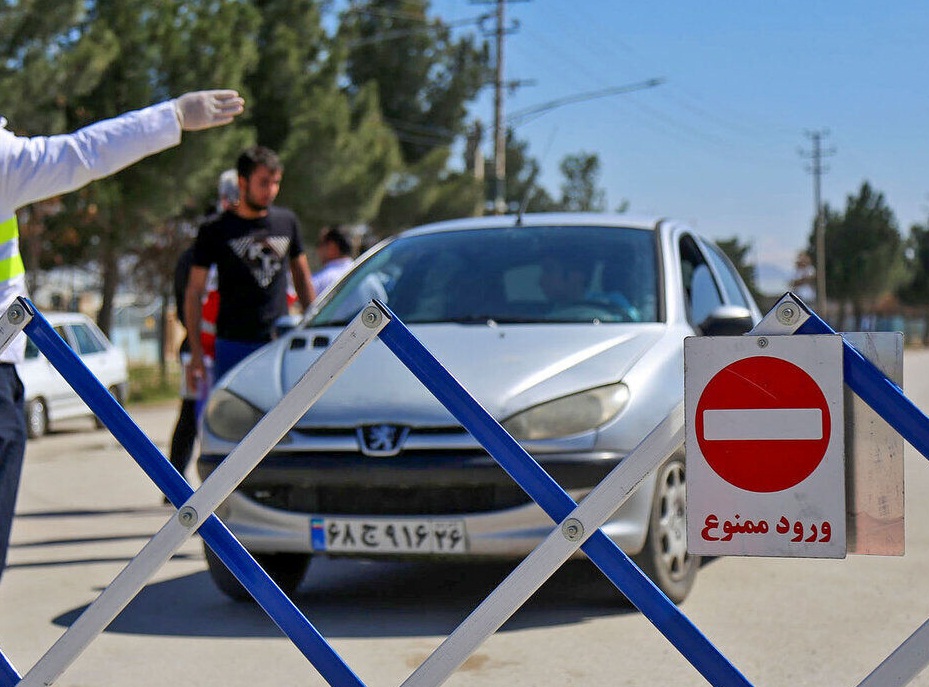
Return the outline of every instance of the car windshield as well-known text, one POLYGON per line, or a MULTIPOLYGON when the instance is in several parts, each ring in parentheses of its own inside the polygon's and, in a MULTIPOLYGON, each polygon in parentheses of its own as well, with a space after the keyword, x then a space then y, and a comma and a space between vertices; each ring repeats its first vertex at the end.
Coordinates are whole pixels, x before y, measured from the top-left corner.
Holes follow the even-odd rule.
POLYGON ((655 322, 658 314, 658 283, 655 233, 649 230, 598 226, 531 226, 445 231, 404 236, 390 243, 359 265, 339 286, 309 323, 313 326, 344 325, 372 298, 380 299, 406 324, 455 322, 465 324, 506 323, 592 323, 655 322))

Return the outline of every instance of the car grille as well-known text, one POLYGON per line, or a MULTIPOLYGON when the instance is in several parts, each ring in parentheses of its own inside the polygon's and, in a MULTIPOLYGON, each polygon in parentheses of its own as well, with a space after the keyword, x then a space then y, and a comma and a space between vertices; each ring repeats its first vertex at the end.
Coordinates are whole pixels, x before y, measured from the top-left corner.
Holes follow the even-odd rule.
POLYGON ((517 486, 505 486, 483 485, 408 489, 400 487, 369 487, 356 485, 344 487, 302 487, 296 486, 239 488, 251 499, 266 506, 287 511, 336 515, 446 515, 489 512, 524 505, 532 500, 517 486))

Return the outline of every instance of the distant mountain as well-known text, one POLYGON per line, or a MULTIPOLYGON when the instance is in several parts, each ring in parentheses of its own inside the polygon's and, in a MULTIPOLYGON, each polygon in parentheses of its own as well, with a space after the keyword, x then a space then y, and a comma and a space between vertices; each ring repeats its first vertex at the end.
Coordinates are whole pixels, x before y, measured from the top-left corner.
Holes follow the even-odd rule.
POLYGON ((790 282, 793 277, 793 270, 782 267, 782 266, 769 263, 759 263, 756 267, 756 283, 759 290, 763 293, 769 295, 781 295, 790 289, 790 282))

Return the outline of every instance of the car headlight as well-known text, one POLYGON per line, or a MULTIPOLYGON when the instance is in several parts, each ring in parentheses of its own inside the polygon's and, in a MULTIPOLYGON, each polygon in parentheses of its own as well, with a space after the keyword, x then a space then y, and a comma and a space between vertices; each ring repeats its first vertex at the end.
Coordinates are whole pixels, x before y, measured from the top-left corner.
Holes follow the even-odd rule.
POLYGON ((532 440, 549 439, 577 434, 592 430, 613 419, 625 406, 629 399, 629 391, 625 384, 619 383, 592 389, 544 403, 522 412, 504 421, 501 425, 517 440, 532 440))
POLYGON ((211 394, 206 410, 205 421, 211 432, 218 437, 233 442, 238 442, 247 434, 262 417, 264 413, 234 394, 224 389, 220 389, 211 394))

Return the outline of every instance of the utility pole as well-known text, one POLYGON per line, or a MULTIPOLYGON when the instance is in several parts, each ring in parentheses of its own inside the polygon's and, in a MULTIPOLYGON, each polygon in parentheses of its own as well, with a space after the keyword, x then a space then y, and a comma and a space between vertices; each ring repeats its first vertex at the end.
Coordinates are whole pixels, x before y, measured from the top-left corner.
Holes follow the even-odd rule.
POLYGON ((835 154, 835 149, 823 150, 822 139, 829 134, 828 130, 822 130, 805 132, 812 142, 812 150, 808 153, 801 150, 801 154, 811 160, 808 170, 813 175, 815 216, 814 225, 816 258, 815 262, 816 308, 821 317, 826 318, 827 299, 825 277, 826 273, 825 236, 824 218, 821 197, 821 176, 828 171, 828 167, 823 165, 821 158, 835 154))
POLYGON ((500 215, 506 213, 506 148, 505 91, 514 89, 523 85, 529 85, 529 81, 505 81, 505 36, 518 30, 520 22, 513 20, 510 27, 506 26, 505 7, 508 2, 527 1, 525 0, 471 0, 479 4, 495 3, 495 11, 482 16, 480 24, 484 29, 484 20, 494 19, 494 26, 492 30, 485 30, 485 34, 493 34, 495 47, 494 97, 494 214, 500 215))
POLYGON ((496 59, 494 85, 494 133, 495 137, 494 156, 494 214, 499 215, 506 214, 506 197, 505 193, 506 173, 506 134, 504 118, 504 71, 505 0, 496 0, 496 59))

